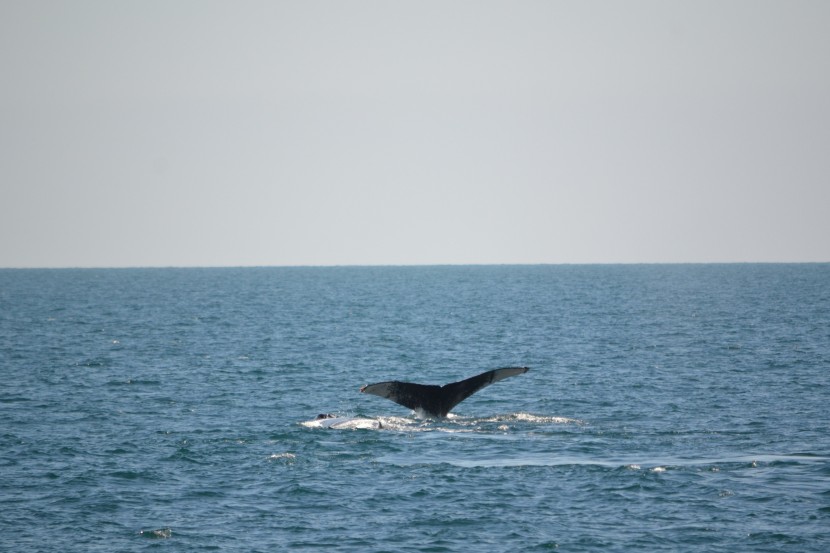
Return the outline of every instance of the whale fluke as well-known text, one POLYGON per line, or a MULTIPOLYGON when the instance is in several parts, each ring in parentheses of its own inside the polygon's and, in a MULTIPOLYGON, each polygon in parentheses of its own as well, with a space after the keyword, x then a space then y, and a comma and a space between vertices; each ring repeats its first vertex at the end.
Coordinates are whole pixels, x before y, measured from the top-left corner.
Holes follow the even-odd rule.
POLYGON ((393 381, 382 382, 363 386, 359 392, 376 395, 393 401, 399 404, 414 410, 420 410, 431 417, 445 417, 452 408, 476 392, 493 383, 528 371, 529 367, 507 367, 488 371, 473 377, 457 382, 447 384, 442 386, 393 381))

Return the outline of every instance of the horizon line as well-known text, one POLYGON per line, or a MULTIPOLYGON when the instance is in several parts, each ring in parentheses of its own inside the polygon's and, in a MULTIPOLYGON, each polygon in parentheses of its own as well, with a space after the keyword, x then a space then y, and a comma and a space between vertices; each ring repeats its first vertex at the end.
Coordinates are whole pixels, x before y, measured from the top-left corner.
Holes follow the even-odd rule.
POLYGON ((830 261, 632 261, 628 262, 560 262, 478 263, 413 263, 319 264, 284 264, 262 265, 258 264, 198 265, 68 265, 45 266, 0 266, 0 270, 119 270, 142 269, 221 269, 312 268, 382 268, 470 267, 493 267, 574 266, 626 266, 649 265, 789 265, 828 264, 830 261))

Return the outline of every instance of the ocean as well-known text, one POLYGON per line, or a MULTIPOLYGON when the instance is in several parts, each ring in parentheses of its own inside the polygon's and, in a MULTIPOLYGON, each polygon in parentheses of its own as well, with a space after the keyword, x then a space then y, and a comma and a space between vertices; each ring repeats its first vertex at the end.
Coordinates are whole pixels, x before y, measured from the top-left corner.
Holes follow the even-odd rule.
POLYGON ((163 269, 0 270, 0 550, 17 552, 246 551, 476 552, 487 551, 768 551, 830 551, 830 264, 698 265, 474 266, 163 269), (390 380, 442 385, 505 366, 529 366, 531 371, 490 385, 456 406, 446 420, 419 419, 411 410, 383 398, 359 393, 361 385, 390 380), (321 413, 379 421, 380 428, 323 428, 307 423, 321 413))

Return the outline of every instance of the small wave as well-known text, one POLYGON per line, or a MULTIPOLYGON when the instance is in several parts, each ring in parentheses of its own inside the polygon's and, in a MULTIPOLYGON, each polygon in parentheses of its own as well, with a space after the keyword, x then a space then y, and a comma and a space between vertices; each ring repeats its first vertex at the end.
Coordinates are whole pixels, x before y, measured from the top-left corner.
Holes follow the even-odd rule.
POLYGON ((138 385, 159 386, 163 383, 158 380, 153 380, 135 379, 127 378, 129 379, 117 380, 111 380, 106 383, 107 386, 121 386, 138 385))
POLYGON ((269 460, 283 460, 288 462, 292 461, 296 458, 296 454, 285 452, 283 453, 276 453, 269 456, 269 460))
POLYGON ((146 477, 147 475, 143 472, 127 470, 120 471, 115 471, 108 474, 114 478, 128 480, 138 480, 146 477))
MULTIPOLYGON (((378 461, 402 466, 423 464, 428 465, 444 464, 467 468, 478 467, 519 467, 542 466, 551 467, 564 466, 594 468, 610 471, 648 472, 654 474, 659 474, 675 471, 693 470, 698 471, 702 469, 717 472, 721 470, 718 465, 712 465, 716 461, 703 459, 675 459, 629 460, 618 458, 602 458, 560 455, 549 453, 529 453, 524 455, 516 456, 509 455, 493 457, 488 456, 464 458, 449 456, 414 456, 388 455, 381 457, 378 461)), ((748 462, 740 459, 735 469, 755 468, 759 465, 756 461, 748 462)), ((816 458, 799 457, 804 462, 816 458)))
MULTIPOLYGON (((642 466, 637 463, 632 463, 624 466, 623 468, 627 470, 638 471, 642 470, 642 466)), ((666 466, 655 466, 647 470, 650 472, 657 473, 662 473, 668 470, 666 466)), ((613 469, 613 464, 603 465, 604 466, 608 466, 613 469)))
POLYGON ((0 398, 0 403, 16 403, 27 402, 34 401, 30 398, 19 396, 8 396, 0 398))
POLYGON ((155 539, 169 539, 172 535, 172 529, 168 527, 163 528, 150 530, 140 530, 139 535, 146 538, 155 539))

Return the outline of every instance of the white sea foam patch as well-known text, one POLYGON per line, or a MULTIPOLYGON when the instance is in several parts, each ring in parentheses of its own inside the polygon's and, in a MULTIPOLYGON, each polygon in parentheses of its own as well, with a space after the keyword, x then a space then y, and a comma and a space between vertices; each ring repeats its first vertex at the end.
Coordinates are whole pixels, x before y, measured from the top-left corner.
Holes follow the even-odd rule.
POLYGON ((466 422, 456 417, 454 421, 444 420, 426 419, 399 417, 391 416, 393 417, 378 417, 376 429, 382 430, 412 433, 421 432, 446 432, 453 433, 474 432, 474 429, 463 427, 468 424, 474 424, 474 422, 466 422))
POLYGON ((479 422, 524 422, 540 424, 583 424, 582 420, 564 417, 554 416, 543 416, 520 412, 503 415, 497 415, 493 417, 479 419, 479 422))
POLYGON ((382 429, 399 431, 418 432, 426 430, 430 430, 428 421, 423 420, 392 416, 393 417, 379 417, 378 420, 380 423, 382 429))
POLYGON ((483 431, 480 425, 488 423, 501 423, 497 428, 502 431, 510 431, 510 423, 553 424, 584 424, 581 420, 555 416, 541 416, 522 412, 482 418, 461 416, 451 413, 444 419, 429 418, 425 419, 418 417, 417 413, 409 417, 400 417, 396 416, 371 418, 361 417, 339 416, 299 422, 298 424, 307 428, 320 428, 344 430, 385 430, 409 432, 427 432, 466 433, 483 431))
POLYGON ((584 424, 581 420, 555 416, 542 416, 525 413, 515 413, 482 418, 476 417, 469 417, 450 413, 443 419, 420 419, 416 413, 413 417, 378 417, 379 429, 396 431, 411 432, 471 433, 484 432, 491 432, 486 427, 481 427, 490 423, 502 423, 497 426, 498 430, 505 432, 511 429, 511 424, 523 423, 538 424, 584 424))
POLYGON ((269 460, 285 460, 290 461, 295 459, 297 455, 287 452, 282 453, 276 453, 269 456, 269 460))

